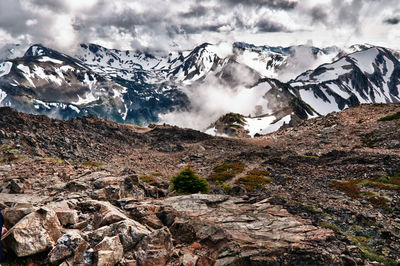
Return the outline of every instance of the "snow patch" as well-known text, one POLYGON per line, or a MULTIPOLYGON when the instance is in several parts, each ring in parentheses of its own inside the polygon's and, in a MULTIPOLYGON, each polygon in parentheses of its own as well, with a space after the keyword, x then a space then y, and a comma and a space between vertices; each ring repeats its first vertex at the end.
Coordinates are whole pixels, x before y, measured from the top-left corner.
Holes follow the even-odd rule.
POLYGON ((0 77, 4 76, 8 74, 9 74, 10 71, 12 67, 12 62, 3 62, 1 63, 0 64, 0 77))
POLYGON ((32 87, 36 88, 36 87, 31 78, 31 77, 35 77, 33 76, 35 75, 31 74, 30 69, 29 67, 22 64, 20 64, 16 67, 21 70, 23 75, 28 81, 32 87))
POLYGON ((377 48, 370 48, 370 49, 354 53, 348 56, 355 61, 360 69, 360 70, 364 72, 364 73, 373 74, 375 70, 373 64, 376 60, 377 55, 378 57, 379 51, 377 48))
POLYGON ((90 92, 86 94, 84 98, 83 98, 79 95, 77 95, 78 99, 79 100, 75 102, 71 102, 72 104, 77 105, 82 105, 90 103, 94 101, 96 101, 100 98, 97 98, 90 92))
MULTIPOLYGON (((300 98, 309 105, 320 114, 322 115, 326 115, 331 112, 338 111, 340 111, 336 102, 333 96, 329 95, 325 92, 324 94, 328 100, 327 102, 316 96, 312 89, 302 89, 298 92, 300 93, 300 98)), ((324 91, 322 88, 320 90, 324 91)))
POLYGON ((275 122, 276 118, 275 116, 268 116, 256 118, 244 118, 246 123, 244 127, 244 129, 249 131, 249 135, 253 138, 256 133, 263 135, 271 133, 278 130, 280 127, 286 123, 289 123, 291 119, 291 115, 287 115, 278 121, 275 122))
POLYGON ((0 89, 0 106, 4 100, 7 96, 7 93, 4 91, 0 89))
POLYGON ((80 109, 77 107, 73 105, 68 105, 68 107, 79 114, 80 113, 80 109))
POLYGON ((51 62, 57 64, 62 64, 63 62, 63 61, 48 57, 49 56, 43 56, 42 58, 38 59, 38 61, 43 62, 51 62))

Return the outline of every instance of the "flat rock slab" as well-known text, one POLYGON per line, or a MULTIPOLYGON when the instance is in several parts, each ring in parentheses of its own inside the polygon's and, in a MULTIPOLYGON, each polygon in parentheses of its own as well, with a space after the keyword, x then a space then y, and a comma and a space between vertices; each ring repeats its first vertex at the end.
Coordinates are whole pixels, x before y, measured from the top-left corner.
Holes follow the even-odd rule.
POLYGON ((38 203, 43 202, 48 198, 43 196, 41 197, 31 194, 16 194, 0 193, 0 202, 2 202, 6 204, 9 203, 27 203, 34 204, 38 203))
MULTIPOLYGON (((229 197, 224 195, 210 195, 194 194, 192 195, 178 196, 163 200, 162 205, 171 207, 179 212, 179 227, 186 225, 192 226, 197 238, 207 236, 207 239, 217 239, 221 242, 222 238, 216 238, 219 232, 223 231, 223 235, 226 242, 234 243, 249 250, 253 250, 256 252, 251 256, 261 253, 266 254, 279 254, 295 248, 304 247, 311 247, 313 242, 320 241, 325 241, 329 238, 334 236, 333 231, 313 226, 310 221, 294 216, 281 206, 268 204, 268 199, 255 203, 246 203, 242 199, 229 197)), ((239 252, 246 249, 240 248, 239 252)))

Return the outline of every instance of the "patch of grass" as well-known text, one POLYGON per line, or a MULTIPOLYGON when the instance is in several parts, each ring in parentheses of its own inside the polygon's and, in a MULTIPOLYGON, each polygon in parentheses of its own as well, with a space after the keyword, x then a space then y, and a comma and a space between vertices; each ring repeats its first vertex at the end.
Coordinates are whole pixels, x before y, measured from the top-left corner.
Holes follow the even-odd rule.
POLYGON ((400 119, 400 112, 397 112, 397 113, 383 117, 378 119, 377 121, 383 122, 387 121, 391 121, 400 119))
POLYGON ((370 237, 360 236, 355 236, 348 233, 345 233, 345 235, 348 239, 356 244, 356 245, 361 251, 364 257, 371 261, 376 261, 381 263, 385 265, 398 265, 396 261, 387 257, 383 255, 381 255, 376 252, 370 247, 369 243, 371 239, 370 237))
POLYGON ((195 171, 190 168, 184 168, 179 174, 175 176, 171 179, 172 189, 181 194, 191 194, 201 192, 206 194, 209 190, 209 184, 206 179, 202 178, 199 177, 195 171))
POLYGON ((47 161, 61 163, 64 161, 58 158, 48 157, 46 157, 41 160, 47 161))
POLYGON ((388 104, 382 103, 374 103, 373 106, 376 107, 383 107, 387 105, 388 104))
POLYGON ((384 197, 380 196, 372 196, 368 198, 369 202, 371 203, 374 208, 380 208, 389 211, 390 209, 388 204, 390 201, 390 200, 384 197))
POLYGON ((149 174, 152 176, 155 177, 163 177, 164 175, 160 173, 156 172, 154 172, 149 174))
POLYGON ((92 161, 88 161, 84 162, 80 162, 80 164, 81 164, 88 167, 99 167, 104 165, 106 164, 102 162, 92 161))
POLYGON ((317 224, 319 225, 317 226, 322 227, 328 229, 330 229, 336 233, 341 233, 342 231, 337 225, 326 222, 321 222, 317 224))
POLYGON ((244 125, 245 123, 245 121, 242 115, 235 113, 229 113, 220 118, 220 121, 224 123, 228 124, 232 126, 234 124, 240 125, 244 125))
POLYGON ((4 144, 2 146, 1 144, 0 150, 1 154, 0 155, 0 162, 10 163, 11 162, 20 158, 21 156, 21 154, 19 150, 15 149, 15 145, 11 146, 4 144))
POLYGON ((303 154, 301 155, 300 156, 300 157, 310 159, 318 159, 318 156, 310 155, 303 154))
POLYGON ((385 176, 376 178, 376 181, 379 182, 387 184, 396 185, 400 185, 400 175, 398 174, 395 175, 391 177, 389 177, 385 176))
POLYGON ((142 176, 140 177, 141 181, 142 181, 151 185, 158 182, 157 181, 153 176, 142 176))
POLYGON ((239 178, 235 183, 245 188, 246 190, 251 191, 257 188, 258 188, 262 187, 271 182, 271 178, 266 177, 262 176, 252 175, 246 175, 246 176, 239 178))
POLYGON ((330 184, 331 187, 335 189, 343 192, 348 196, 352 198, 359 198, 361 197, 360 193, 361 191, 359 187, 358 187, 356 183, 359 180, 355 179, 352 179, 354 180, 344 181, 337 181, 336 183, 330 184))
POLYGON ((253 170, 249 170, 247 173, 248 175, 263 176, 268 176, 270 173, 271 172, 267 170, 251 169, 253 170))
POLYGON ((221 186, 224 191, 227 192, 231 190, 232 189, 232 185, 230 184, 224 184, 221 186))
POLYGON ((213 173, 209 176, 209 180, 216 182, 218 181, 222 183, 224 182, 232 179, 237 175, 243 172, 245 168, 245 164, 238 162, 230 162, 218 165, 213 169, 213 173))
POLYGON ((397 173, 397 175, 390 177, 384 176, 380 176, 374 177, 370 179, 362 179, 356 182, 357 185, 362 186, 366 186, 380 189, 389 190, 400 190, 400 177, 397 173))

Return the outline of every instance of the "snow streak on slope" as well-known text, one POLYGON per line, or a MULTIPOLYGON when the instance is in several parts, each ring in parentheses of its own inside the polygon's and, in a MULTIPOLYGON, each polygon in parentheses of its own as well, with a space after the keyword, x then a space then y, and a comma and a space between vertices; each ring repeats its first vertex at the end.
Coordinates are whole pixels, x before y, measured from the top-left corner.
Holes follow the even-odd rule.
POLYGON ((11 69, 13 64, 11 63, 13 62, 4 62, 0 63, 0 77, 1 77, 8 74, 9 73, 11 69))
POLYGON ((245 118, 246 125, 245 123, 244 129, 249 131, 249 136, 253 137, 257 134, 263 135, 274 132, 275 131, 279 129, 282 125, 290 123, 291 118, 290 114, 278 120, 277 121, 275 116, 268 116, 257 118, 245 118))

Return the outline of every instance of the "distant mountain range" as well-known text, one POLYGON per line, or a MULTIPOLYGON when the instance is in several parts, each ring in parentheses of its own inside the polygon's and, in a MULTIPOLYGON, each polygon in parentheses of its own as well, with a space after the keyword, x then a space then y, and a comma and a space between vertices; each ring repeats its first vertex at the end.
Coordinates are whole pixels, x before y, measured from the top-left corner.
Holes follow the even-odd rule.
MULTIPOLYGON (((212 79, 220 86, 224 86, 232 90, 245 87, 252 94, 260 98, 250 114, 241 114, 243 119, 242 124, 245 134, 252 135, 269 133, 288 123, 294 125, 308 118, 326 114, 363 103, 400 102, 400 65, 397 51, 369 45, 353 46, 346 50, 332 47, 322 49, 308 46, 279 47, 257 46, 251 44, 236 42, 230 46, 215 45, 204 43, 190 51, 174 52, 167 54, 109 49, 93 44, 81 44, 74 57, 37 44, 30 47, 23 57, 8 59, 0 63, 0 105, 13 107, 20 111, 36 114, 42 114, 61 119, 66 119, 87 114, 92 114, 119 122, 143 124, 158 122, 161 114, 183 111, 190 112, 193 103, 186 92, 186 87, 200 89, 202 84, 212 79)), ((219 126, 212 125, 206 131, 211 134, 236 135, 235 123, 221 127, 219 122, 219 126)))

